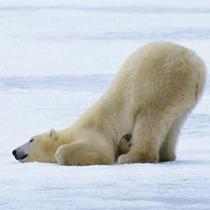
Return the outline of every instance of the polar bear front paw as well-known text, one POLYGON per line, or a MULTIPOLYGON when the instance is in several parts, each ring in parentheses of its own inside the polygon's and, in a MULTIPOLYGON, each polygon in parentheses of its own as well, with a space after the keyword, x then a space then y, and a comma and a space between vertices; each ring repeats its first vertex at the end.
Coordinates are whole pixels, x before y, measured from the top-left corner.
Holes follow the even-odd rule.
POLYGON ((132 138, 131 134, 127 134, 123 136, 120 140, 118 146, 118 155, 125 154, 129 152, 131 147, 131 138, 132 138))
POLYGON ((62 165, 66 165, 66 154, 65 147, 67 146, 63 145, 59 147, 56 152, 55 156, 57 163, 61 164, 62 165))

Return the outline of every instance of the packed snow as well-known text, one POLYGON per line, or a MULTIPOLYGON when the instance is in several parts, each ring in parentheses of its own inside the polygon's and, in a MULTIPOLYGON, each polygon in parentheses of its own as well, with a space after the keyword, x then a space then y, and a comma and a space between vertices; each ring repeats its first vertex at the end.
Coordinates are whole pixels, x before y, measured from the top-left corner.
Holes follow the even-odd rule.
POLYGON ((29 163, 21 164, 14 159, 11 152, 16 147, 29 140, 31 136, 54 128, 59 129, 67 127, 75 121, 106 89, 118 70, 120 66, 129 54, 140 46, 154 40, 165 40, 177 42, 193 49, 203 58, 209 70, 210 64, 210 1, 180 1, 172 0, 168 1, 154 0, 149 1, 107 0, 96 1, 38 0, 2 0, 0 6, 0 127, 1 138, 0 155, 0 210, 59 209, 114 209, 119 210, 137 209, 157 209, 210 210, 210 94, 210 80, 208 76, 205 92, 200 102, 187 121, 182 130, 177 150, 177 160, 173 162, 154 164, 132 164, 105 166, 73 167, 61 166, 54 164, 29 163))

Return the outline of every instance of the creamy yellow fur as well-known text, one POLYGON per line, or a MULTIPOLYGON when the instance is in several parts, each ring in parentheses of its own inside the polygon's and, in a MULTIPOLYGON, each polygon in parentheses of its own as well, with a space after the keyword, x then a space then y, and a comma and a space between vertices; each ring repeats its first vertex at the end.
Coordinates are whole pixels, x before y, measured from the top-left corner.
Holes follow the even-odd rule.
POLYGON ((31 145, 28 156, 24 161, 57 162, 61 164, 70 165, 112 164, 116 162, 121 163, 152 162, 175 160, 175 149, 179 132, 182 125, 188 114, 196 104, 201 95, 205 81, 205 66, 201 59, 192 51, 179 45, 166 42, 155 42, 147 45, 139 49, 128 58, 105 94, 92 106, 69 128, 49 134, 45 134, 34 137, 34 141, 31 145), (118 145, 121 137, 129 133, 132 135, 132 146, 127 154, 123 154, 118 157, 118 145))

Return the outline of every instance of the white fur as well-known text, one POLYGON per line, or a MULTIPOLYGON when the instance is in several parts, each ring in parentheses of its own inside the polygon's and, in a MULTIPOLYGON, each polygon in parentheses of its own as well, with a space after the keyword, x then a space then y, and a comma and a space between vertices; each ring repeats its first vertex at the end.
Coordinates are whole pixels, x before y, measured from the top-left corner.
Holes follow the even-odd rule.
MULTIPOLYGON (((72 165, 110 164, 115 163, 118 153, 117 147, 122 136, 128 133, 132 134, 132 146, 129 152, 118 157, 117 163, 152 162, 175 160, 175 148, 177 141, 178 135, 184 120, 196 104, 202 93, 205 81, 205 67, 203 61, 192 51, 182 46, 166 42, 158 42, 149 44, 139 49, 128 58, 105 94, 93 105, 70 127, 52 134, 57 137, 57 141, 42 141, 42 144, 52 144, 52 150, 50 154, 55 154, 56 161, 61 164, 72 165)), ((44 134, 33 138, 38 142, 40 138, 49 139, 49 135, 44 134)), ((34 151, 40 152, 39 147, 34 147, 34 151)), ((33 161, 29 154, 27 161, 33 161)))

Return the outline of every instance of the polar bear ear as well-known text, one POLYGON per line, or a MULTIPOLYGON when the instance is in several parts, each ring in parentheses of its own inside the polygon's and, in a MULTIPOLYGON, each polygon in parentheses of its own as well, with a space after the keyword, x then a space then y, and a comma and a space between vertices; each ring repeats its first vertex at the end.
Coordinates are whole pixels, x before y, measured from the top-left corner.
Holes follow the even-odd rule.
POLYGON ((53 129, 51 129, 49 135, 50 138, 55 141, 56 140, 58 139, 58 136, 55 130, 53 129))

